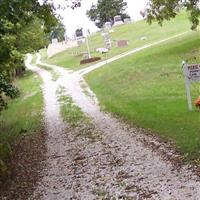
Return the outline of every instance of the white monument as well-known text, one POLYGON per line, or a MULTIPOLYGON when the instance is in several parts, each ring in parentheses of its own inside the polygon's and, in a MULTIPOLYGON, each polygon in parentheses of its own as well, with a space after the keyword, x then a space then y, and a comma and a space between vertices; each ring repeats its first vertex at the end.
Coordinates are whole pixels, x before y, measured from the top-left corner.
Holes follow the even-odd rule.
POLYGON ((53 38, 52 40, 52 44, 57 44, 58 43, 58 39, 57 38, 53 38))
POLYGON ((125 24, 128 24, 132 22, 131 19, 132 18, 125 18, 124 21, 125 24))
POLYGON ((114 17, 114 26, 122 25, 123 23, 122 19, 120 15, 118 15, 114 17))
POLYGON ((107 22, 104 24, 104 28, 107 30, 109 30, 113 27, 112 26, 111 22, 107 22))

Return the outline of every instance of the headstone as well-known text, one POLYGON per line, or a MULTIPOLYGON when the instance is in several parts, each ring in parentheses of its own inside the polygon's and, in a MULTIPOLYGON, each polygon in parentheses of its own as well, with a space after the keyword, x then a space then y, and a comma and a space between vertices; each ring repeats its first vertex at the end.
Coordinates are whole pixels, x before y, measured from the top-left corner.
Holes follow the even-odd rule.
POLYGON ((124 23, 123 22, 122 19, 120 15, 118 15, 114 17, 114 26, 120 25, 124 23))
POLYGON ((112 26, 111 22, 106 22, 104 26, 104 27, 106 30, 110 30, 112 27, 112 26))
POLYGON ((112 41, 111 41, 109 33, 105 32, 107 33, 103 33, 102 36, 104 37, 104 41, 106 46, 106 48, 110 49, 112 46, 112 41))
POLYGON ((57 44, 58 43, 58 39, 57 38, 53 38, 52 40, 52 44, 57 44))
POLYGON ((117 41, 117 46, 119 47, 123 47, 128 46, 128 40, 119 40, 121 41, 117 41))
POLYGON ((83 56, 84 59, 89 59, 89 54, 88 53, 84 53, 83 56))
POLYGON ((83 29, 81 27, 79 30, 78 28, 75 32, 76 39, 83 38, 83 29))
POLYGON ((124 21, 125 24, 127 24, 131 23, 131 18, 125 18, 124 21))
POLYGON ((114 33, 114 29, 111 29, 110 31, 109 29, 109 33, 114 33))
POLYGON ((147 37, 145 36, 143 36, 139 39, 142 40, 147 40, 147 37))
POLYGON ((77 44, 78 46, 82 45, 85 41, 83 39, 79 39, 78 41, 77 39, 77 44))
POLYGON ((96 51, 97 52, 104 54, 102 53, 108 53, 109 50, 106 48, 97 48, 96 51))

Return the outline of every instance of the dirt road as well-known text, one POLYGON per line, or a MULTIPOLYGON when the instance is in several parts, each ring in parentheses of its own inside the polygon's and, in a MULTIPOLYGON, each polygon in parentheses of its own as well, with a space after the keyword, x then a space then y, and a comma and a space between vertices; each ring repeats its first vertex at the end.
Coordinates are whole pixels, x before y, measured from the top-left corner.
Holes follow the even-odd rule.
POLYGON ((42 172, 43 179, 38 183, 37 188, 30 199, 66 200, 71 199, 83 200, 110 199, 150 199, 155 200, 159 199, 164 200, 200 200, 200 185, 199 178, 190 170, 190 166, 181 166, 178 170, 172 161, 178 156, 165 144, 160 142, 156 138, 146 135, 144 130, 134 127, 130 127, 117 119, 101 111, 96 98, 85 82, 82 76, 83 73, 74 73, 59 67, 45 64, 40 62, 40 55, 38 55, 37 63, 53 69, 59 76, 56 81, 52 79, 52 73, 43 69, 37 67, 30 64, 31 57, 29 54, 26 64, 28 68, 36 72, 42 77, 44 82, 43 87, 45 103, 45 108, 44 112, 47 135, 47 158, 42 172), (91 141, 87 138, 75 137, 73 130, 68 128, 68 124, 64 122, 60 114, 60 106, 57 98, 56 91, 61 85, 66 91, 66 95, 71 96, 73 100, 81 109, 85 113, 91 118, 96 130, 99 139, 95 141, 91 141))

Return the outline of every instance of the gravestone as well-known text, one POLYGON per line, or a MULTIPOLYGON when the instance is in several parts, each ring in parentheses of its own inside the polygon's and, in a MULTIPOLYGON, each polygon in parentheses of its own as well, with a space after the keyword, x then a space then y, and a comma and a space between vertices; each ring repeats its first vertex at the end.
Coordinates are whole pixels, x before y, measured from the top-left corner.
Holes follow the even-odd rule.
POLYGON ((79 46, 81 45, 86 41, 83 39, 78 39, 77 42, 78 47, 79 46))
POLYGON ((131 18, 125 18, 124 21, 125 24, 127 24, 131 23, 131 18))
POLYGON ((81 28, 77 29, 76 29, 75 33, 75 37, 78 38, 83 38, 83 29, 81 28))
POLYGON ((107 22, 104 24, 104 28, 107 30, 109 30, 113 27, 112 26, 111 22, 107 22))
POLYGON ((123 22, 122 19, 120 15, 118 15, 114 17, 114 26, 120 25, 124 23, 123 22))
POLYGON ((84 53, 83 56, 84 59, 89 59, 89 54, 88 53, 84 53))
POLYGON ((123 47, 128 46, 128 40, 120 40, 118 41, 117 42, 117 46, 119 47, 123 47))
POLYGON ((139 39, 142 40, 147 40, 147 37, 145 36, 143 36, 139 39))
POLYGON ((52 40, 52 44, 57 44, 58 43, 58 39, 57 38, 53 38, 52 40))
POLYGON ((106 48, 97 48, 96 51, 97 52, 104 54, 104 53, 108 53, 110 51, 106 48))
POLYGON ((110 36, 108 32, 104 33, 102 35, 104 39, 104 43, 105 43, 107 49, 110 49, 112 46, 112 42, 110 38, 110 36))

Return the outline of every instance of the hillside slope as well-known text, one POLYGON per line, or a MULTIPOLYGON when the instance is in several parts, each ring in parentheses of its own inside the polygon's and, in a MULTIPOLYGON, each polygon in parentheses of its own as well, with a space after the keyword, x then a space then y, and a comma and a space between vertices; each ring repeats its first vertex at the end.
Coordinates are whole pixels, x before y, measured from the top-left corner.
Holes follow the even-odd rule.
MULTIPOLYGON (((106 66, 91 73, 86 77, 87 81, 99 99, 103 109, 118 115, 132 123, 133 123, 145 128, 149 128, 161 136, 174 141, 181 152, 191 156, 189 158, 197 158, 200 150, 200 131, 199 127, 200 119, 200 113, 195 110, 192 112, 188 112, 185 91, 184 79, 182 74, 181 65, 182 60, 188 60, 195 63, 200 62, 200 32, 189 32, 189 33, 179 38, 164 43, 164 44, 149 48, 133 55, 107 65, 106 66)), ((193 100, 198 97, 200 92, 199 85, 197 84, 191 86, 192 90, 193 100)))
MULTIPOLYGON (((185 12, 182 13, 172 20, 164 23, 161 28, 157 23, 153 23, 152 25, 148 25, 145 21, 140 21, 130 24, 128 24, 116 27, 113 28, 114 32, 110 34, 111 38, 113 42, 113 46, 109 53, 105 56, 95 52, 95 48, 105 47, 102 35, 101 36, 102 32, 92 35, 89 39, 90 47, 92 56, 100 56, 104 59, 108 58, 121 53, 144 45, 153 42, 179 34, 189 30, 190 28, 190 24, 187 16, 185 12), (116 43, 120 40, 128 40, 128 46, 119 48, 116 43), (146 40, 141 40, 141 37, 146 37, 146 40)), ((74 70, 86 67, 87 65, 80 66, 80 62, 83 58, 82 53, 87 52, 86 44, 83 44, 78 47, 72 48, 60 53, 53 57, 44 61, 51 64, 55 64, 67 68, 74 69, 74 70)))

